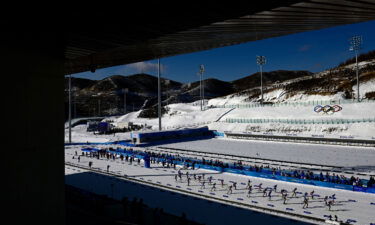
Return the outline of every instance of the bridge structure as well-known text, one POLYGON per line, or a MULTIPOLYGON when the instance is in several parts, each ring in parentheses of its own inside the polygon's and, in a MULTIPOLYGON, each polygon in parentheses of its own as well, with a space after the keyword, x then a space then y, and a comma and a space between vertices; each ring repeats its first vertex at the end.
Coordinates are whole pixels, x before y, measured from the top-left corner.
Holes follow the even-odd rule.
POLYGON ((356 23, 375 19, 375 0, 289 0, 283 1, 265 0, 246 4, 242 1, 203 3, 196 4, 190 1, 176 1, 172 3, 149 2, 140 1, 131 5, 103 3, 92 3, 85 5, 71 5, 67 3, 61 6, 34 8, 26 6, 13 11, 5 9, 0 18, 2 29, 0 41, 2 72, 13 85, 2 89, 4 98, 3 108, 7 110, 4 118, 15 118, 5 120, 7 135, 4 141, 7 149, 12 149, 6 162, 8 191, 5 197, 6 215, 16 224, 28 224, 32 223, 45 224, 65 224, 64 169, 64 79, 65 75, 153 59, 232 45, 306 31, 320 29, 345 24, 356 23))

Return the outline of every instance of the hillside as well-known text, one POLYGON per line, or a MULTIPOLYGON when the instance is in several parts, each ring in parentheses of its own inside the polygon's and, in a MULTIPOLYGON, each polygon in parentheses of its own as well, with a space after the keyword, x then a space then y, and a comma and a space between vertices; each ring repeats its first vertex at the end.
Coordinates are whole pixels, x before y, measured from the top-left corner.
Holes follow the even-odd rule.
MULTIPOLYGON (((276 70, 278 71, 265 72, 264 71, 262 75, 263 77, 263 82, 264 86, 266 86, 281 82, 287 80, 293 79, 305 76, 310 76, 314 73, 312 73, 308 71, 296 71, 276 70)), ((261 79, 260 73, 257 73, 250 75, 240 79, 233 81, 232 82, 234 88, 237 92, 256 87, 260 87, 260 77, 261 79)))
MULTIPOLYGON (((146 74, 135 74, 128 76, 114 75, 98 81, 76 78, 72 78, 73 94, 73 113, 75 117, 106 115, 120 115, 124 113, 124 94, 123 89, 128 89, 126 96, 126 112, 147 109, 148 112, 139 115, 156 115, 157 95, 157 77, 146 74)), ((351 99, 356 98, 356 82, 355 65, 351 63, 354 59, 350 59, 334 68, 314 74, 308 71, 292 71, 278 70, 263 73, 264 97, 266 102, 277 102, 300 101, 304 99, 351 99)), ((204 80, 204 90, 205 98, 210 100, 210 105, 251 103, 260 101, 260 73, 255 73, 237 80, 227 82, 212 78, 204 80)), ((162 105, 166 105, 174 103, 191 103, 200 99, 199 81, 185 84, 162 78, 162 105)), ((375 53, 372 51, 359 56, 360 80, 361 85, 360 94, 362 99, 375 99, 375 92, 371 87, 374 81, 375 73, 375 53)), ((66 94, 66 105, 68 99, 66 94)))
MULTIPOLYGON (((98 81, 78 78, 72 78, 73 101, 75 102, 73 108, 74 116, 92 116, 105 115, 114 115, 124 113, 124 94, 123 89, 128 89, 126 102, 127 104, 127 112, 142 109, 146 109, 154 111, 157 103, 157 77, 146 74, 137 74, 128 76, 114 75, 98 81)), ((200 96, 200 82, 196 81, 188 84, 182 84, 175 81, 161 78, 162 98, 163 105, 175 103, 189 103, 199 100, 200 96)), ((204 79, 204 94, 206 99, 210 99, 228 95, 257 86, 259 81, 259 74, 256 73, 235 81, 227 82, 212 78, 204 79)), ((272 71, 264 74, 265 83, 269 84, 286 80, 305 75, 309 75, 312 73, 305 71, 272 71)), ((156 115, 155 112, 148 112, 147 115, 156 115)), ((66 91, 66 105, 68 99, 66 91)), ((67 78, 66 80, 66 90, 67 88, 67 78)))

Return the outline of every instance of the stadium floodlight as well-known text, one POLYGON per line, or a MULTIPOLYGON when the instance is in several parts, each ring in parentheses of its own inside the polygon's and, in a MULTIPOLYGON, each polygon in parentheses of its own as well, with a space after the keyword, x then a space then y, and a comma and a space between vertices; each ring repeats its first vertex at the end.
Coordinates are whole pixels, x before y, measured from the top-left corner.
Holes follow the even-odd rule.
POLYGON ((266 64, 266 57, 264 56, 256 56, 256 61, 260 68, 261 80, 261 103, 263 106, 263 86, 262 71, 262 66, 266 64))
MULTIPOLYGON (((161 118, 161 83, 160 79, 161 73, 160 63, 160 59, 158 59, 158 113, 159 127, 159 131, 163 130, 162 129, 161 118)), ((134 108, 134 105, 133 103, 133 107, 134 108)), ((133 111, 135 110, 133 109, 133 111)))
POLYGON ((68 93, 69 99, 69 108, 68 106, 69 110, 68 114, 69 120, 69 142, 71 145, 71 74, 69 74, 69 79, 68 83, 69 87, 69 95, 68 93))
POLYGON ((200 82, 200 101, 201 111, 203 111, 204 103, 204 87, 203 74, 205 70, 204 66, 202 63, 199 68, 200 82))
POLYGON ((359 88, 359 76, 358 59, 358 53, 361 48, 362 42, 362 36, 357 36, 359 35, 355 36, 354 36, 349 39, 350 43, 349 51, 353 51, 355 52, 356 62, 356 69, 357 87, 357 99, 358 103, 360 101, 359 88))

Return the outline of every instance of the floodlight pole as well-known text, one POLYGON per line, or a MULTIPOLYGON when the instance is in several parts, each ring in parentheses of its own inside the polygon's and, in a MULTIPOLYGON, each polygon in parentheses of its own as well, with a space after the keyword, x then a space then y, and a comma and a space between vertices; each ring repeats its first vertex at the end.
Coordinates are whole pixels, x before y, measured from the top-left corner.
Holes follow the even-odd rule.
POLYGON ((100 103, 100 99, 98 99, 98 114, 99 118, 101 115, 101 111, 100 106, 101 108, 100 103))
POLYGON ((158 59, 158 113, 159 127, 159 131, 163 130, 162 129, 161 118, 161 86, 160 77, 161 73, 160 68, 160 59, 158 59))
POLYGON ((203 72, 205 71, 202 71, 202 97, 203 111, 205 106, 205 100, 204 89, 204 85, 203 72))
POLYGON ((261 105, 263 105, 263 85, 262 70, 262 66, 260 63, 260 68, 261 82, 261 105))
POLYGON ((124 90, 123 88, 124 96, 124 115, 125 115, 127 111, 126 106, 126 93, 128 89, 126 87, 124 90))
POLYGON ((357 101, 360 102, 360 98, 359 85, 359 75, 358 60, 358 52, 356 49, 355 53, 356 59, 356 70, 357 86, 357 101))
POLYGON ((257 64, 258 64, 260 68, 261 82, 261 105, 263 105, 263 84, 262 71, 262 67, 266 62, 266 57, 264 56, 257 56, 256 58, 257 64))
POLYGON ((203 110, 202 101, 202 75, 200 72, 200 104, 201 112, 203 110))
POLYGON ((69 110, 68 114, 69 124, 69 143, 71 143, 71 73, 69 76, 69 83, 68 81, 69 85, 68 83, 69 87, 69 110))
POLYGON ((204 70, 205 72, 204 66, 202 63, 200 66, 200 72, 199 70, 200 78, 200 101, 201 111, 203 111, 204 103, 204 85, 203 76, 204 70))
POLYGON ((351 45, 349 49, 350 51, 354 51, 355 52, 356 62, 356 69, 357 87, 357 101, 360 102, 360 98, 359 83, 359 75, 358 58, 358 51, 360 50, 362 42, 362 36, 352 36, 350 40, 351 45))

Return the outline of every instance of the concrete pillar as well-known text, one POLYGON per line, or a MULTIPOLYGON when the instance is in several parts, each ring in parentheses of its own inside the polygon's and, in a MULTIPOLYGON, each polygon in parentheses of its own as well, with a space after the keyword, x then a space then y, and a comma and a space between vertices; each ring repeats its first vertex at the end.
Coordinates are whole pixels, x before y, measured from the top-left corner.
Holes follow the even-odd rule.
POLYGON ((30 32, 18 27, 16 32, 3 31, 0 38, 1 59, 2 95, 3 101, 1 107, 4 114, 1 128, 7 133, 1 139, 3 144, 1 162, 6 167, 3 172, 2 185, 6 187, 6 191, 2 193, 2 204, 5 210, 2 214, 10 219, 3 219, 14 224, 65 224, 64 166, 64 85, 63 62, 64 45, 63 36, 59 33, 45 33, 37 31, 30 32))

